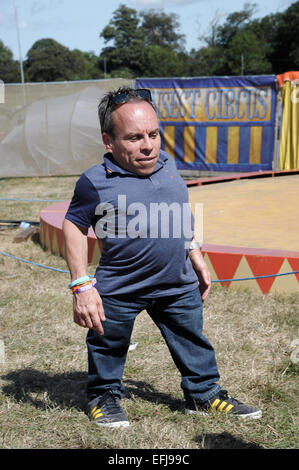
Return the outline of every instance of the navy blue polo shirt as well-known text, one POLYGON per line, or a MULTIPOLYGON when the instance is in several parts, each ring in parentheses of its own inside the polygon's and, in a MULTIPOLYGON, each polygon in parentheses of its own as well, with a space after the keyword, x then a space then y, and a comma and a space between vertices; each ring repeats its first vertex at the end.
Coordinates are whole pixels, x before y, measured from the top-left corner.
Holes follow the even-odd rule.
POLYGON ((77 182, 72 200, 65 217, 76 225, 87 228, 92 227, 102 246, 102 252, 99 264, 95 274, 97 281, 96 287, 101 295, 116 295, 127 294, 142 297, 156 297, 173 295, 189 291, 198 286, 198 280, 188 255, 188 246, 193 236, 193 217, 188 201, 188 191, 185 183, 178 173, 173 158, 161 150, 154 172, 149 176, 141 176, 124 169, 115 162, 111 154, 105 154, 104 163, 92 167, 83 173, 77 182))

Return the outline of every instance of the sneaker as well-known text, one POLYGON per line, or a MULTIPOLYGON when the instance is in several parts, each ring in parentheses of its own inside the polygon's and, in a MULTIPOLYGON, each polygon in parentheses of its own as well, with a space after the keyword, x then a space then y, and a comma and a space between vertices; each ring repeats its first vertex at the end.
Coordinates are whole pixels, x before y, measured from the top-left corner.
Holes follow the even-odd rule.
POLYGON ((194 399, 187 399, 186 404, 186 413, 190 414, 195 413, 202 415, 206 415, 213 411, 220 411, 234 415, 243 418, 259 419, 262 415, 262 411, 257 408, 250 407, 233 398, 229 396, 226 390, 222 390, 211 399, 205 402, 201 403, 194 399))
POLYGON ((108 392, 90 402, 89 407, 89 419, 99 426, 114 427, 126 427, 130 425, 127 417, 124 411, 120 405, 120 398, 111 391, 109 390, 108 392))

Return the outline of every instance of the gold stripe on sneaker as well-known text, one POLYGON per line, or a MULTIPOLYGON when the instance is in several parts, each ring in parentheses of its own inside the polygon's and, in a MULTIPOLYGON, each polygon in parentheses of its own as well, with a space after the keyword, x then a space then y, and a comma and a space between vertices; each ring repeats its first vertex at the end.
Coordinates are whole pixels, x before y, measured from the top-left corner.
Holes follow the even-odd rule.
POLYGON ((214 409, 216 406, 217 408, 217 406, 220 402, 220 400, 219 399, 215 399, 210 408, 210 409, 214 409))
POLYGON ((217 411, 222 411, 224 407, 228 404, 226 401, 222 401, 222 403, 218 406, 217 411))
POLYGON ((101 409, 96 407, 96 405, 91 411, 90 413, 93 418, 94 419, 95 419, 99 416, 101 416, 104 414, 101 411, 101 409))
POLYGON ((227 412, 229 412, 234 406, 235 405, 229 404, 224 411, 227 412))

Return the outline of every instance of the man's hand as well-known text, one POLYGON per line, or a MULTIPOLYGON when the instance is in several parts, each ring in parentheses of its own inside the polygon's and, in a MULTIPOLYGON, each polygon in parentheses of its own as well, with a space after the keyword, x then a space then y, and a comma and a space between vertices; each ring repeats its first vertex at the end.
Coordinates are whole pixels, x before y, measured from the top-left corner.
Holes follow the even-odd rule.
MULTIPOLYGON (((88 251, 87 244, 87 239, 88 229, 77 225, 66 219, 65 218, 63 225, 63 231, 66 249, 66 258, 69 269, 71 273, 71 281, 87 276, 87 255, 88 251)), ((102 335, 104 334, 102 323, 105 319, 105 316, 100 296, 95 288, 93 288, 83 292, 73 294, 73 299, 74 321, 80 326, 96 330, 102 335)))
POLYGON ((211 278, 209 270, 200 250, 198 249, 194 249, 189 252, 189 256, 192 263, 194 269, 198 277, 200 285, 200 289, 202 300, 203 302, 207 297, 211 288, 211 278))
POLYGON ((93 329, 101 335, 105 334, 102 324, 103 321, 105 321, 105 316, 101 298, 96 289, 93 288, 84 292, 75 294, 73 295, 74 321, 78 325, 86 328, 93 329))

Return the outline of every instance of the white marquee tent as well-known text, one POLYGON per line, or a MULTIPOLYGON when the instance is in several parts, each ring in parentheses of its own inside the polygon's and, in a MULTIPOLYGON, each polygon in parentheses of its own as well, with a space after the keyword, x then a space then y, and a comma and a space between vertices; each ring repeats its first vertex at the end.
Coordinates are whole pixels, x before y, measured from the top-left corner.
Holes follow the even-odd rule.
POLYGON ((103 161, 104 148, 102 143, 99 122, 97 112, 97 106, 101 98, 107 90, 116 89, 129 81, 119 79, 82 82, 50 83, 44 84, 5 85, 5 102, 0 105, 0 177, 48 176, 53 175, 73 175, 80 174, 87 168, 103 161))

